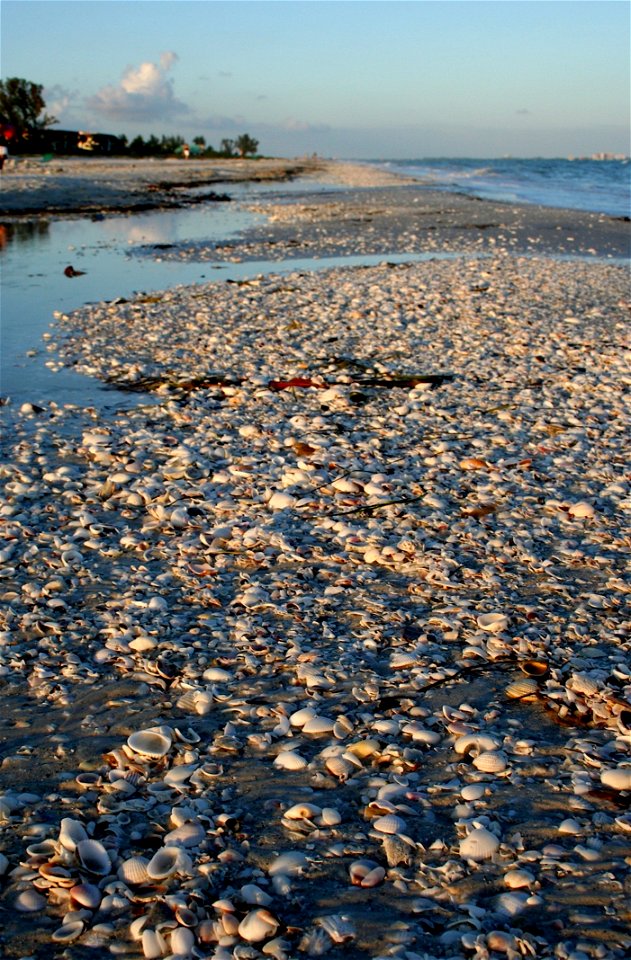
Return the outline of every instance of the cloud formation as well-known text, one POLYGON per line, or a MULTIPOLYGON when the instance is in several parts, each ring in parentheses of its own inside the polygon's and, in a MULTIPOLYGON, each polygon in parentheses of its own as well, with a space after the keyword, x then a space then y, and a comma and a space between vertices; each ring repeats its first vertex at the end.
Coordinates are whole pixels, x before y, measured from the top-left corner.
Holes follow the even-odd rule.
POLYGON ((130 66, 125 70, 118 86, 106 86, 87 101, 87 106, 94 111, 106 117, 120 121, 131 121, 140 123, 156 121, 178 117, 189 113, 189 107, 174 95, 173 82, 167 75, 178 58, 177 54, 171 50, 161 54, 157 63, 146 61, 136 67, 130 66))

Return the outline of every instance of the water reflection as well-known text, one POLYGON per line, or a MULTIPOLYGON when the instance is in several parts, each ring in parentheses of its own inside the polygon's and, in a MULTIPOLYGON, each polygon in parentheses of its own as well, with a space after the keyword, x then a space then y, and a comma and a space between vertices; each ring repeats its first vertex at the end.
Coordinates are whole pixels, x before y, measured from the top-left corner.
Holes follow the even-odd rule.
POLYGON ((45 220, 38 220, 36 221, 15 222, 7 223, 0 223, 0 252, 13 243, 18 244, 29 244, 49 237, 50 229, 50 223, 45 220))

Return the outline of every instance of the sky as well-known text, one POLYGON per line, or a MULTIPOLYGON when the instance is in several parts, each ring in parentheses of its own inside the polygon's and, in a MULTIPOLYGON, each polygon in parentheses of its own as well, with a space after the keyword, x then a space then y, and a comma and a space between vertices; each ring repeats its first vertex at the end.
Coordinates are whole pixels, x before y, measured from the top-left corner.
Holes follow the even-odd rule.
POLYGON ((281 157, 309 154, 352 159, 588 155, 600 151, 630 153, 630 7, 626 0, 104 0, 0 0, 0 71, 3 79, 18 76, 43 85, 47 112, 58 119, 56 127, 146 137, 178 134, 189 140, 202 134, 210 145, 246 132, 260 141, 260 152, 281 157))

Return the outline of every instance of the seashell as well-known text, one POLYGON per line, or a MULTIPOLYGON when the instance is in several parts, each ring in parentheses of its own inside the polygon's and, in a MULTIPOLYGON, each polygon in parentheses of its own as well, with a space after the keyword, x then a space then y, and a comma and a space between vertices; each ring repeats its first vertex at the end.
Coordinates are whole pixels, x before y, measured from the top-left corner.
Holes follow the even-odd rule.
POLYGON ((85 926, 83 921, 77 920, 63 925, 52 933, 51 938, 53 941, 63 943, 70 942, 78 938, 83 933, 85 926))
POLYGON ((463 787, 460 792, 463 799, 468 802, 479 800, 484 796, 486 789, 486 785, 483 783, 472 783, 463 787))
POLYGON ((307 765, 307 760, 296 752, 294 751, 281 751, 274 760, 273 765, 279 769, 296 770, 304 769, 307 765))
POLYGON ((315 923, 324 930, 335 944, 343 944, 348 942, 355 938, 356 934, 354 926, 348 917, 337 914, 316 918, 315 923))
POLYGON ((290 508, 294 506, 296 502, 296 498, 283 491, 275 491, 267 502, 268 507, 273 510, 281 510, 290 508))
POLYGON ((539 688, 537 680, 533 677, 523 677, 512 681, 505 689, 505 695, 512 699, 524 699, 538 694, 539 688))
POLYGON ((476 756, 480 753, 486 751, 493 751, 498 749, 500 745, 498 741, 492 737, 488 735, 477 733, 467 734, 460 737, 455 741, 454 746, 456 753, 467 756, 471 755, 476 756))
POLYGON ((102 898, 102 891, 96 886, 89 883, 81 883, 70 888, 70 897, 76 904, 87 909, 92 910, 97 909, 101 902, 102 898))
POLYGON ((527 905, 529 894, 517 892, 508 892, 499 895, 495 901, 498 912, 503 913, 511 917, 516 916, 523 912, 527 905))
POLYGON ((166 942, 161 933, 153 929, 144 929, 141 936, 143 954, 146 960, 155 960, 166 955, 168 951, 168 947, 166 942))
POLYGON ((303 853, 299 851, 288 851, 279 855, 269 866, 268 872, 271 877, 282 875, 289 876, 299 876, 305 871, 309 863, 307 856, 303 853))
POLYGON ((104 846, 99 841, 91 840, 81 840, 76 847, 76 853, 79 860, 84 869, 91 873, 102 876, 107 874, 111 868, 111 862, 108 854, 104 846))
POLYGON ((127 745, 135 752, 153 758, 159 758, 167 754, 171 747, 172 743, 171 732, 167 727, 154 727, 132 733, 128 738, 127 745))
POLYGON ((320 736, 332 733, 335 724, 333 720, 324 716, 316 715, 307 721, 302 728, 302 733, 314 736, 320 736))
POLYGON ((476 622, 479 628, 487 632, 496 633, 502 632, 508 625, 508 617, 504 614, 497 612, 490 612, 492 613, 483 614, 478 617, 476 622))
POLYGON ((146 868, 148 877, 155 880, 165 879, 175 873, 178 869, 181 851, 177 846, 164 846, 157 850, 157 851, 148 863, 146 868))
POLYGON ((129 927, 129 933, 132 940, 137 941, 142 940, 142 933, 149 920, 149 915, 142 915, 132 921, 129 927))
POLYGON ((59 841, 64 848, 70 852, 74 852, 78 843, 83 840, 88 840, 88 835, 82 823, 71 818, 62 818, 60 826, 59 841))
POLYGON ((382 846, 389 866, 394 867, 400 865, 410 866, 413 862, 416 851, 416 848, 409 838, 396 835, 384 835, 382 841, 382 846))
POLYGON ((13 905, 16 910, 20 912, 34 912, 39 911, 45 908, 47 904, 46 899, 39 894, 32 888, 20 892, 16 898, 13 905))
POLYGON ((364 760, 380 752, 381 747, 378 741, 374 739, 365 739, 348 745, 347 751, 355 756, 360 760, 364 760))
POLYGON ((362 881, 373 871, 379 867, 379 864, 369 859, 360 859, 350 864, 349 869, 349 874, 352 884, 358 886, 362 885, 362 881))
POLYGON ((416 720, 406 724, 401 728, 401 732, 407 736, 411 736, 414 742, 424 743, 432 746, 440 743, 441 737, 436 731, 430 730, 423 726, 416 720))
POLYGON ((479 861, 491 858, 498 849, 500 844, 499 840, 493 833, 482 827, 474 829, 464 838, 460 841, 459 848, 460 856, 467 860, 479 861))
POLYGON ((567 686, 574 692, 587 696, 592 696, 597 693, 599 689, 599 685, 595 679, 584 673, 573 673, 568 681, 567 686))
POLYGON ((569 506, 568 513, 571 517, 578 519, 594 518, 596 512, 593 506, 586 501, 579 501, 569 506))
POLYGON ((247 914, 238 926, 238 933, 245 941, 256 943, 274 936, 279 925, 278 920, 266 909, 260 908, 247 914))
POLYGON ((559 832, 572 835, 579 835, 584 832, 577 820, 573 818, 567 818, 561 822, 558 828, 559 832))
POLYGON ((316 805, 308 803, 298 803, 284 811, 284 817, 291 820, 311 820, 320 815, 322 811, 320 807, 316 805))
POLYGON ((504 882, 509 889, 529 888, 535 881, 535 877, 527 870, 519 868, 510 870, 504 875, 504 882))
POLYGON ((316 711, 311 707, 306 707, 297 711, 290 715, 289 719, 291 726, 302 728, 308 720, 313 719, 316 715, 316 711))
POLYGON ((530 659, 523 661, 519 664, 520 668, 524 674, 529 677, 542 678, 549 672, 549 666, 544 660, 530 659))
POLYGON ((43 863, 39 868, 40 875, 52 884, 68 888, 74 885, 75 881, 70 872, 64 868, 58 863, 43 863))
POLYGON ((325 759, 325 765, 327 771, 344 783, 355 771, 354 765, 347 760, 340 756, 335 756, 325 759))
POLYGON ((170 938, 170 949, 172 954, 176 957, 187 957, 191 956, 191 952, 195 944, 195 935, 192 930, 184 926, 179 926, 172 931, 170 938))
POLYGON ((182 824, 164 836, 164 846, 179 845, 185 847, 196 847, 206 838, 206 831, 203 825, 197 820, 190 820, 182 824))
POLYGON ((479 770, 483 772, 493 773, 497 773, 506 769, 507 763, 506 755, 499 751, 484 751, 473 759, 473 765, 479 770))
POLYGON ((342 817, 338 810, 328 807, 323 808, 316 824, 320 827, 330 827, 338 825, 342 822, 342 817))
POLYGON ((512 935, 504 931, 490 931, 486 937, 486 943, 488 949, 496 952, 509 954, 512 956, 518 955, 518 944, 516 938, 512 935))
POLYGON ((240 888, 240 894, 244 901, 249 904, 266 907, 270 905, 273 901, 272 897, 255 884, 246 884, 240 888))
POLYGON ((133 886, 144 883, 148 878, 147 868, 149 861, 143 857, 133 857, 123 861, 120 865, 118 871, 118 877, 126 883, 133 886))
POLYGON ((378 818, 373 821, 372 825, 374 829, 381 833, 388 834, 400 834, 405 832, 407 826, 405 820, 395 814, 390 813, 378 818))
POLYGON ((631 790, 631 766, 621 766, 614 768, 602 769, 600 776, 601 783, 605 786, 618 791, 626 791, 631 790))

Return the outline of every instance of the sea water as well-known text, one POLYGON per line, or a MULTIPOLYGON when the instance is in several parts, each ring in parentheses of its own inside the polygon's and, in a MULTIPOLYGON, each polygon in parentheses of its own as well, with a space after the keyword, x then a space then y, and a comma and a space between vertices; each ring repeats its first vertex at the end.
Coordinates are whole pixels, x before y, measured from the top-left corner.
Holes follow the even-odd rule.
POLYGON ((416 177, 432 189, 465 194, 491 200, 526 203, 596 212, 621 217, 631 215, 631 163, 628 159, 616 160, 521 158, 484 159, 437 159, 377 160, 371 162, 394 173, 416 177))

